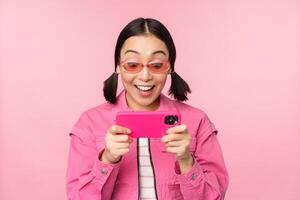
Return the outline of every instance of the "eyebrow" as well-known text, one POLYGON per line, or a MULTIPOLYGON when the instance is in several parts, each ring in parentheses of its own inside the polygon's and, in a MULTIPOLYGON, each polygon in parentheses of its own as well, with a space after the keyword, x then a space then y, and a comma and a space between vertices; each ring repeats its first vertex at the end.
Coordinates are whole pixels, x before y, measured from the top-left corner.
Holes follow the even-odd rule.
MULTIPOLYGON (((158 51, 154 51, 151 55, 162 53, 163 54, 166 56, 166 53, 165 52, 161 50, 156 50, 158 51)), ((123 54, 129 53, 130 52, 135 53, 140 55, 141 54, 137 51, 129 49, 130 50, 128 50, 123 54)))

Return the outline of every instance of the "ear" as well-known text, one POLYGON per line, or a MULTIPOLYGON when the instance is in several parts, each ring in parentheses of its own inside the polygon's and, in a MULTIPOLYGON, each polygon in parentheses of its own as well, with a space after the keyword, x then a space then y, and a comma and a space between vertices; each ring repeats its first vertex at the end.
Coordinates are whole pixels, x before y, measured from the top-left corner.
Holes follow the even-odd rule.
POLYGON ((117 65, 116 71, 119 75, 121 72, 120 67, 121 66, 117 65))
POLYGON ((168 61, 169 67, 168 71, 166 72, 169 74, 171 74, 172 70, 171 66, 170 61, 168 61))

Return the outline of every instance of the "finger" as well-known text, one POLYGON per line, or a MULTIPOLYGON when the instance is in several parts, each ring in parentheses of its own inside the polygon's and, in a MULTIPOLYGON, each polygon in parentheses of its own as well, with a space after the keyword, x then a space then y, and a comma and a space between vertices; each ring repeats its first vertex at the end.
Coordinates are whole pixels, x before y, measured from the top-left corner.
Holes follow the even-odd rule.
POLYGON ((130 144, 125 142, 117 142, 119 143, 115 143, 111 146, 113 146, 113 148, 118 149, 129 148, 130 144))
POLYGON ((169 134, 174 133, 180 133, 187 132, 187 126, 184 124, 179 125, 174 127, 172 127, 166 130, 168 131, 165 131, 169 134))
POLYGON ((130 137, 129 136, 124 134, 125 135, 119 134, 121 135, 114 135, 112 138, 113 141, 116 142, 129 142, 130 141, 130 137))
POLYGON ((166 152, 177 154, 183 152, 183 148, 181 147, 167 147, 166 150, 166 152))
POLYGON ((185 141, 181 140, 177 141, 171 141, 166 143, 165 146, 168 147, 179 147, 184 145, 185 143, 185 141))
POLYGON ((120 155, 120 156, 125 154, 129 152, 129 148, 122 148, 124 149, 119 149, 115 150, 115 154, 120 155))
POLYGON ((116 150, 120 149, 129 148, 130 144, 131 143, 125 142, 116 142, 112 141, 108 143, 107 142, 106 147, 107 149, 113 152, 116 150))
POLYGON ((181 140, 184 138, 184 135, 173 133, 171 133, 162 137, 162 141, 166 143, 167 142, 181 140))
POLYGON ((109 132, 112 134, 130 134, 131 130, 125 127, 120 126, 116 125, 114 125, 110 127, 109 132))

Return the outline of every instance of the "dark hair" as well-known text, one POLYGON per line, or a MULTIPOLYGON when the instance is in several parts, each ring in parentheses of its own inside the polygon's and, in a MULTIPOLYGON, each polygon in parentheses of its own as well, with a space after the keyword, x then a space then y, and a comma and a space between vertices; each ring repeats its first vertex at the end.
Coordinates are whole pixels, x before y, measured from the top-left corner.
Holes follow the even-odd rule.
POLYGON ((104 86, 103 90, 105 99, 112 104, 116 103, 116 96, 118 81, 118 75, 116 72, 117 65, 119 64, 120 59, 120 55, 121 49, 125 41, 130 37, 139 35, 152 34, 165 43, 169 53, 169 60, 171 67, 171 86, 169 90, 169 95, 173 95, 176 100, 183 101, 187 100, 187 93, 190 93, 191 91, 188 85, 174 70, 174 66, 176 58, 176 49, 172 37, 167 29, 162 23, 157 20, 150 18, 140 18, 135 19, 126 25, 120 33, 116 44, 114 57, 115 67, 115 71, 108 79, 104 81, 104 86))

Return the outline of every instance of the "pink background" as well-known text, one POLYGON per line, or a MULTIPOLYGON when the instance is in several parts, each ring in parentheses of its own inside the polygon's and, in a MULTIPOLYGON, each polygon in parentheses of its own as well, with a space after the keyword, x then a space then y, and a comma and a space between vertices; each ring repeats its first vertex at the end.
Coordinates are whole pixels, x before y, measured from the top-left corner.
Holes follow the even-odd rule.
POLYGON ((6 200, 29 199, 57 200, 65 198, 65 174, 69 140, 68 134, 72 126, 84 110, 104 102, 102 94, 102 83, 113 71, 113 56, 116 39, 122 28, 131 20, 140 16, 157 18, 167 26, 174 38, 178 53, 175 69, 190 85, 193 91, 188 103, 206 111, 219 131, 219 136, 230 177, 230 183, 226 200, 264 200, 268 199, 300 200, 300 170, 300 122, 300 2, 291 0, 276 0, 180 1, 116 1, 53 0, 49 1, 31 0, 2 0, 0 14, 0 96, 1 125, 0 146, 0 199, 6 200))

